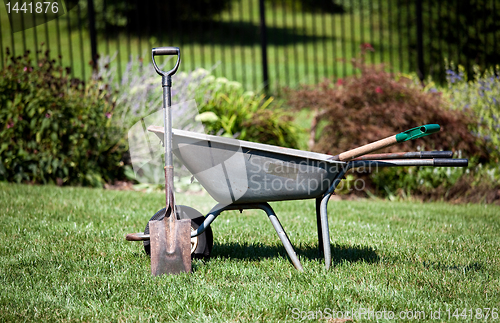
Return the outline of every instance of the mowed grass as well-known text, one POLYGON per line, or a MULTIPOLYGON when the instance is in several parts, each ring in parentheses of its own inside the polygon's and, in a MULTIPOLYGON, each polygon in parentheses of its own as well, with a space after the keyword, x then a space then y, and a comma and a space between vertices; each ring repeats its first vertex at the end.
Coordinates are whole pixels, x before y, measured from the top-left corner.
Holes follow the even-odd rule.
MULTIPOLYGON (((452 205, 441 203, 392 202, 372 200, 329 202, 330 229, 334 264, 328 272, 324 268, 322 259, 317 256, 316 226, 313 200, 272 203, 274 208, 297 251, 305 271, 297 272, 288 260, 286 253, 265 214, 260 211, 228 212, 222 214, 213 224, 214 240, 213 258, 208 261, 193 261, 193 273, 174 276, 151 277, 150 260, 144 253, 140 244, 124 241, 125 233, 142 231, 151 215, 163 205, 164 197, 161 193, 124 192, 84 188, 62 188, 50 186, 31 186, 0 183, 0 322, 40 321, 165 322, 169 321, 200 322, 294 321, 311 315, 328 308, 337 311, 365 308, 373 310, 402 311, 423 311, 427 316, 419 321, 437 321, 430 318, 430 311, 441 309, 441 321, 448 321, 446 309, 452 314, 455 309, 500 308, 500 207, 488 205, 452 205)), ((208 211, 214 203, 209 197, 177 194, 177 204, 187 204, 203 212, 208 211)), ((367 317, 355 317, 354 322, 369 321, 367 317)))

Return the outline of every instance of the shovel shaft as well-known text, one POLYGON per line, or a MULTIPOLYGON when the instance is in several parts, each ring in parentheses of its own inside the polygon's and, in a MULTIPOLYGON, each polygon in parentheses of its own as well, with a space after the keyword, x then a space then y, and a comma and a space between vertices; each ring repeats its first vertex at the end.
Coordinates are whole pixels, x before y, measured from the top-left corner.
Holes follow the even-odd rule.
POLYGON ((175 207, 173 180, 173 166, 172 143, 172 129, 171 106, 171 97, 172 77, 176 72, 179 66, 181 60, 180 55, 180 49, 176 47, 161 47, 152 49, 152 62, 157 73, 162 76, 163 99, 164 121, 164 127, 165 131, 164 134, 165 156, 165 182, 166 204, 166 217, 168 217, 170 221, 175 221, 175 212, 174 205, 175 207), (174 68, 167 72, 160 70, 155 61, 155 56, 161 56, 164 55, 177 55, 177 61, 174 68), (174 212, 174 217, 168 216, 174 212))
POLYGON ((171 155, 172 149, 172 131, 171 108, 171 88, 168 86, 163 86, 163 100, 164 114, 165 130, 164 134, 165 152, 165 166, 167 167, 173 165, 172 154, 171 155))
POLYGON ((167 82, 163 87, 163 99, 165 131, 164 134, 165 156, 165 185, 166 201, 167 215, 170 208, 170 214, 173 214, 174 216, 169 217, 169 221, 174 221, 175 216, 174 209, 175 202, 174 199, 173 167, 172 144, 172 131, 171 108, 171 82, 167 82))

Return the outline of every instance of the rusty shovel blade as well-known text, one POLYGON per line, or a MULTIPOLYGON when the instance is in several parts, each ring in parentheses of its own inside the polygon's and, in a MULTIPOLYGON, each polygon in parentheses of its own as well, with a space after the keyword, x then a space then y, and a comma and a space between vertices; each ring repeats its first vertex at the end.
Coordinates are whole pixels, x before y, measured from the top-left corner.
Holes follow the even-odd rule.
POLYGON ((159 221, 149 221, 150 234, 151 256, 151 271, 153 276, 159 276, 165 274, 178 274, 184 272, 191 273, 191 242, 190 238, 191 230, 191 219, 170 219, 174 215, 172 214, 159 221))

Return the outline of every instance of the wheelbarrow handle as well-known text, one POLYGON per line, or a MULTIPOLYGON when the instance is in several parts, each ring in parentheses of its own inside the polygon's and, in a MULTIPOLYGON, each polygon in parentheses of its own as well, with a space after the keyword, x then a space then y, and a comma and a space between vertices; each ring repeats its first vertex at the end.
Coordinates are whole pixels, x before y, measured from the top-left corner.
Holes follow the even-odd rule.
POLYGON ((355 159, 351 159, 355 161, 362 160, 382 160, 405 159, 418 159, 441 158, 452 158, 454 152, 450 151, 421 151, 417 152, 401 152, 389 153, 373 154, 369 154, 354 158, 355 159))
POLYGON ((439 167, 467 167, 468 165, 468 159, 455 159, 439 158, 435 158, 434 161, 434 166, 439 167))
POLYGON ((180 64, 181 55, 180 54, 180 49, 177 47, 158 47, 152 49, 152 59, 154 67, 157 73, 165 78, 165 77, 169 77, 175 74, 180 64), (166 55, 177 55, 177 61, 174 68, 167 72, 160 70, 155 61, 155 56, 163 56, 166 55))

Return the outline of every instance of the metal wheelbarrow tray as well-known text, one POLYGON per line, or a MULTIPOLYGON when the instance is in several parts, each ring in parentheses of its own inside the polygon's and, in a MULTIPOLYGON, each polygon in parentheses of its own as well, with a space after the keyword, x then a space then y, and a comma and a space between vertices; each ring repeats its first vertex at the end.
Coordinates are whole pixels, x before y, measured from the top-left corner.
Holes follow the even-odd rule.
MULTIPOLYGON (((418 152, 366 155, 356 158, 359 154, 350 154, 345 162, 334 156, 215 136, 173 129, 173 152, 215 200, 218 202, 205 217, 204 221, 197 229, 191 232, 191 237, 195 237, 204 232, 221 212, 228 210, 261 209, 267 213, 293 264, 298 270, 303 271, 302 266, 287 236, 273 210, 267 202, 315 198, 316 205, 319 251, 324 254, 326 269, 331 266, 331 254, 327 210, 327 206, 329 199, 348 170, 361 167, 368 171, 375 170, 379 167, 412 166, 438 166, 465 167, 468 163, 468 159, 451 159, 452 152, 443 151, 431 152, 418 152)), ((163 141, 164 127, 151 126, 147 129, 154 133, 163 141)), ((141 240, 149 239, 148 235, 143 235, 141 240)))

